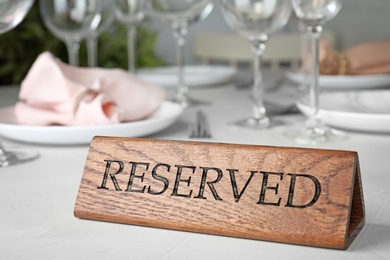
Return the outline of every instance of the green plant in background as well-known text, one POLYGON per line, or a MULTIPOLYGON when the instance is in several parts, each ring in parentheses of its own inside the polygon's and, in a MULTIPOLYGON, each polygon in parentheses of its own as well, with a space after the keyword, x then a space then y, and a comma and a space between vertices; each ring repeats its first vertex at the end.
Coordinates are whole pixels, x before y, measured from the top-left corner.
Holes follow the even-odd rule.
MULTIPOLYGON (((57 57, 67 63, 68 58, 66 47, 63 43, 47 30, 42 21, 40 16, 38 2, 36 1, 30 11, 21 24, 11 31, 0 36, 0 85, 15 84, 19 84, 26 75, 31 66, 39 54, 45 51, 50 51, 57 57)), ((118 25, 114 24, 108 32, 104 33, 99 37, 98 46, 99 55, 98 59, 98 63, 100 67, 127 69, 127 40, 125 28, 118 25)), ((147 67, 160 66, 164 64, 163 60, 155 54, 155 46, 157 39, 157 33, 150 30, 147 26, 147 22, 137 30, 137 53, 136 62, 138 68, 147 67)), ((87 57, 85 44, 82 44, 80 51, 80 66, 87 66, 87 57)))

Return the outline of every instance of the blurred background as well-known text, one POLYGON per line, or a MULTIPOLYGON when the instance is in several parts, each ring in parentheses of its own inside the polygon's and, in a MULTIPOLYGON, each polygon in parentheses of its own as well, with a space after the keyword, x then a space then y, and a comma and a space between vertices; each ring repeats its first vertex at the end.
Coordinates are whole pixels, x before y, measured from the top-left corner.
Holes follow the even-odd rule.
MULTIPOLYGON (((38 1, 36 1, 32 9, 22 23, 13 30, 0 37, 0 85, 17 84, 22 80, 38 55, 44 51, 49 51, 67 63, 67 55, 65 45, 48 31, 43 24, 38 9, 38 1)), ((364 42, 390 38, 390 21, 388 17, 390 10, 390 0, 377 0, 373 1, 359 0, 344 0, 342 9, 336 18, 326 24, 325 29, 331 31, 336 37, 335 48, 341 50, 355 45, 364 42)), ((137 68, 159 66, 175 64, 176 49, 174 48, 175 44, 170 27, 154 18, 150 17, 138 28, 137 39, 137 68)), ((99 39, 99 67, 117 67, 127 69, 126 29, 116 23, 109 31, 101 35, 99 39)), ((191 26, 187 37, 186 64, 196 64, 200 62, 194 55, 194 39, 199 32, 208 32, 229 33, 236 35, 224 21, 220 8, 219 2, 215 1, 214 9, 207 19, 191 26)), ((298 33, 297 20, 293 15, 289 23, 281 33, 298 33)), ((80 51, 80 66, 86 66, 87 62, 85 45, 83 44, 80 51)))
MULTIPOLYGON (((334 33, 337 38, 337 48, 342 49, 350 47, 362 42, 370 40, 374 40, 390 38, 390 21, 389 17, 390 11, 390 0, 377 0, 373 1, 361 0, 343 0, 343 5, 338 15, 332 20, 326 23, 325 29, 330 30, 334 33)), ((207 31, 218 32, 225 32, 234 33, 224 21, 220 8, 219 1, 214 1, 215 5, 214 9, 207 19, 201 22, 195 24, 191 28, 188 36, 187 61, 191 62, 195 62, 191 54, 193 39, 197 32, 207 31)), ((173 47, 174 41, 168 27, 163 24, 154 24, 154 29, 159 32, 159 35, 156 47, 157 53, 167 62, 173 64, 175 60, 175 51, 173 47)), ((283 32, 298 32, 297 20, 293 14, 289 23, 283 32)))

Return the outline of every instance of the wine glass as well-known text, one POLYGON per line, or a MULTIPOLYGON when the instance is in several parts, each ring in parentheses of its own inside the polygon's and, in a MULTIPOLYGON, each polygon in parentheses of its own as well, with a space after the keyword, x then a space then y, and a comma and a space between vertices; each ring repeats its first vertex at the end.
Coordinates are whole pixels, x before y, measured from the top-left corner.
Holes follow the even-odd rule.
POLYGON ((300 143, 316 144, 316 143, 343 139, 347 135, 343 132, 326 126, 322 121, 319 112, 319 88, 318 84, 319 74, 319 41, 324 24, 329 20, 335 17, 341 8, 342 0, 291 0, 294 11, 296 15, 300 20, 304 27, 304 32, 310 40, 310 66, 308 78, 309 80, 309 95, 308 97, 311 110, 303 127, 289 130, 285 133, 286 136, 295 140, 300 143))
POLYGON ((115 15, 118 21, 126 26, 127 30, 128 66, 129 72, 136 73, 136 36, 137 30, 136 26, 144 19, 145 15, 144 13, 145 9, 145 0, 115 0, 115 15))
POLYGON ((220 0, 224 17, 228 25, 248 40, 251 44, 254 58, 253 69, 254 67, 254 81, 251 98, 252 104, 252 114, 250 117, 234 122, 234 125, 254 129, 265 129, 280 124, 279 122, 272 120, 267 116, 263 101, 263 89, 264 89, 262 77, 261 59, 266 48, 266 44, 269 38, 274 33, 279 30, 287 24, 291 13, 291 6, 289 1, 283 0, 250 0, 246 1, 238 0, 220 0))
MULTIPOLYGON (((301 73, 303 74, 303 78, 301 83, 299 89, 302 95, 307 94, 310 88, 310 73, 311 65, 310 67, 311 44, 311 36, 307 31, 304 23, 301 19, 299 22, 299 29, 301 36, 301 73)), ((341 1, 337 1, 332 4, 328 6, 328 11, 326 15, 325 22, 332 20, 336 16, 340 10, 342 6, 341 1)))
MULTIPOLYGON (((3 34, 17 26, 24 18, 30 9, 33 3, 33 0, 9 0, 7 1, 0 1, 0 34, 3 34)), ((34 151, 22 150, 8 148, 6 149, 0 142, 0 167, 5 167, 13 165, 32 160, 38 157, 38 153, 34 151)))
POLYGON ((159 17, 163 21, 169 24, 172 29, 174 38, 176 39, 177 47, 178 82, 175 99, 175 101, 183 107, 189 107, 199 105, 203 103, 202 101, 194 100, 188 96, 188 88, 185 82, 184 75, 185 66, 184 57, 185 37, 188 31, 188 27, 192 24, 205 19, 213 9, 213 4, 212 0, 150 0, 150 6, 152 13, 159 17))
POLYGON ((91 67, 97 67, 98 65, 97 57, 98 45, 98 38, 100 34, 108 30, 114 20, 113 4, 111 0, 106 0, 102 2, 102 4, 101 21, 96 29, 89 32, 86 36, 87 53, 88 61, 88 66, 91 67))
POLYGON ((98 27, 102 18, 101 12, 103 7, 102 0, 39 0, 41 15, 46 26, 55 36, 65 42, 68 51, 69 61, 70 65, 79 66, 79 49, 81 40, 89 33, 95 31, 98 27))

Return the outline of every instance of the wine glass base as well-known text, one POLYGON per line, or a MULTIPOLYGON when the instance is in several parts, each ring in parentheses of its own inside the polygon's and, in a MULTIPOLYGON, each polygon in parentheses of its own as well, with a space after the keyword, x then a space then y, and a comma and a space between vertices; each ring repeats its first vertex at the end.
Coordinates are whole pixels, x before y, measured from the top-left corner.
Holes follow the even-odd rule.
POLYGON ((290 139, 292 139, 301 144, 315 144, 342 140, 347 138, 347 134, 342 131, 331 128, 326 126, 320 127, 304 127, 292 129, 284 133, 284 136, 290 139))
POLYGON ((0 149, 0 167, 7 167, 19 164, 26 162, 31 161, 39 157, 39 156, 38 152, 30 150, 24 150, 10 149, 6 151, 0 149))
POLYGON ((232 122, 231 125, 237 126, 239 127, 253 129, 257 130, 266 129, 281 125, 283 124, 281 121, 273 120, 267 117, 266 118, 258 119, 251 117, 249 118, 247 118, 232 122))
POLYGON ((206 105, 211 105, 211 102, 209 101, 201 100, 190 97, 187 96, 185 99, 180 99, 176 98, 172 100, 174 102, 180 105, 181 107, 186 108, 196 107, 206 105))

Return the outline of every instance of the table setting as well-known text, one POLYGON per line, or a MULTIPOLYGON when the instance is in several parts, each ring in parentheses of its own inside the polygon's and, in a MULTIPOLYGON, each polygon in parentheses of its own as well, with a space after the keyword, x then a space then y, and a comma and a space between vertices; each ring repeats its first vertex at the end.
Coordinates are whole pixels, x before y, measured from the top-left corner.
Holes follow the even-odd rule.
MULTIPOLYGON (((63 61, 47 50, 38 56, 19 85, 0 86, 0 171, 3 179, 0 183, 1 204, 0 233, 6 240, 0 246, 0 257, 5 259, 78 258, 106 259, 132 256, 137 259, 229 259, 246 258, 295 259, 302 258, 331 259, 389 259, 390 227, 389 178, 390 130, 390 72, 389 41, 368 41, 340 52, 321 38, 322 29, 343 10, 342 0, 285 0, 246 1, 220 0, 218 6, 212 0, 156 0, 116 1, 94 0, 76 1, 40 0, 39 5, 44 25, 67 46, 68 60, 63 61), (262 146, 354 151, 358 152, 365 211, 365 225, 353 243, 345 250, 338 250, 165 229, 85 220, 74 217, 73 211, 90 144, 94 136, 138 138, 206 143, 262 146), (218 64, 187 64, 185 58, 186 38, 193 26, 206 20, 217 7, 229 28, 250 42, 253 53, 253 66, 241 68, 218 64), (176 64, 149 68, 137 67, 137 27, 148 18, 171 29, 176 45, 176 64), (281 31, 290 22, 291 16, 296 16, 302 38, 302 66, 298 72, 285 68, 272 69, 262 66, 262 56, 267 50, 268 39, 281 31), (110 29, 115 20, 127 29, 127 52, 122 55, 128 62, 127 68, 104 68, 96 58, 99 51, 97 40, 102 32, 110 29), (79 66, 79 50, 82 40, 88 44, 88 67, 79 66)), ((1 35, 11 30, 21 22, 32 6, 33 0, 0 2, 0 21, 9 26, 0 30, 1 35)))

